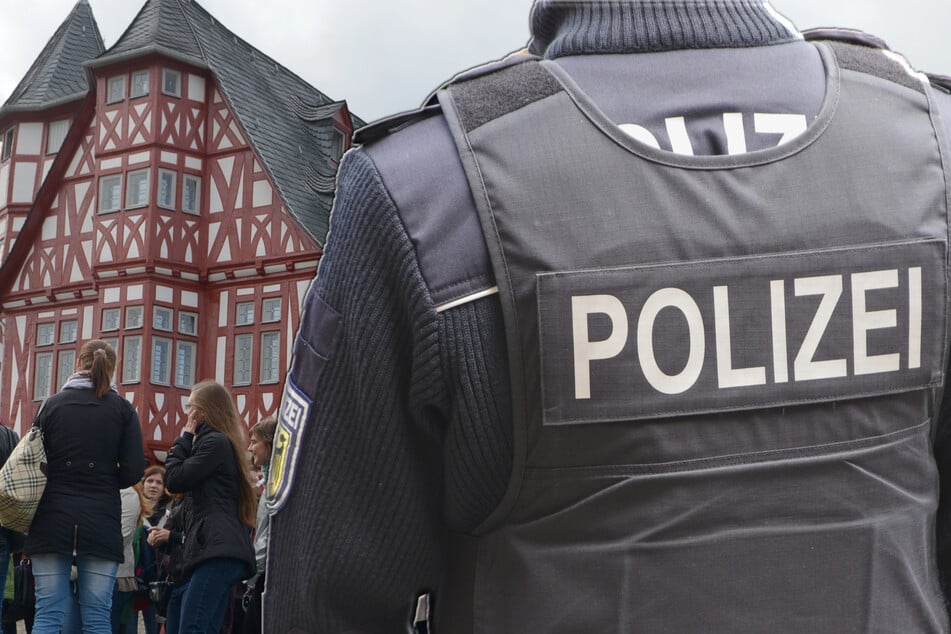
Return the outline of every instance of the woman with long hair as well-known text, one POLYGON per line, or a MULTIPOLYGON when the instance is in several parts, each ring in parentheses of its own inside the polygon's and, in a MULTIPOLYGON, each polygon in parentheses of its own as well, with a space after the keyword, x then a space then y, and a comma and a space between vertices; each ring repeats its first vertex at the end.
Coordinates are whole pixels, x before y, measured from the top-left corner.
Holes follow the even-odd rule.
POLYGON ((256 497, 247 476, 244 429, 228 389, 213 381, 203 381, 193 387, 186 406, 188 417, 181 436, 175 442, 166 459, 166 486, 171 493, 185 493, 183 512, 183 573, 184 583, 175 587, 169 602, 166 627, 167 634, 182 632, 217 632, 223 622, 232 588, 239 581, 253 575, 255 561, 249 533, 255 523, 256 497))
MULTIPOLYGON (((163 528, 168 520, 167 510, 170 506, 171 497, 165 489, 165 468, 161 465, 156 464, 146 467, 142 482, 142 491, 152 508, 151 514, 145 518, 137 531, 136 541, 139 545, 139 556, 137 562, 137 574, 145 584, 160 580, 158 565, 158 554, 154 546, 148 542, 148 536, 151 531, 163 528)), ((141 613, 145 634, 158 634, 159 630, 156 606, 148 597, 139 595, 134 598, 133 609, 136 613, 141 613)), ((138 621, 138 617, 134 616, 133 622, 138 621)))
MULTIPOLYGON (((261 630, 261 601, 264 585, 267 548, 269 536, 269 514, 263 490, 258 501, 256 526, 253 543, 256 562, 255 575, 246 581, 246 588, 242 603, 246 611, 243 621, 242 634, 259 634, 261 630)), ((263 476, 261 487, 266 490, 277 422, 275 416, 271 415, 261 420, 249 429, 250 440, 247 451, 251 454, 252 463, 262 469, 263 476)))
POLYGON ((78 364, 79 371, 69 377, 62 389, 43 404, 34 424, 43 431, 47 462, 47 484, 27 537, 26 550, 31 556, 36 592, 35 634, 59 634, 71 599, 70 566, 76 565, 79 606, 84 630, 87 634, 107 634, 111 633, 110 614, 117 570, 124 557, 120 510, 120 489, 131 486, 141 478, 145 462, 138 416, 130 403, 118 394, 112 382, 117 357, 111 345, 101 340, 90 340, 81 347, 78 364))

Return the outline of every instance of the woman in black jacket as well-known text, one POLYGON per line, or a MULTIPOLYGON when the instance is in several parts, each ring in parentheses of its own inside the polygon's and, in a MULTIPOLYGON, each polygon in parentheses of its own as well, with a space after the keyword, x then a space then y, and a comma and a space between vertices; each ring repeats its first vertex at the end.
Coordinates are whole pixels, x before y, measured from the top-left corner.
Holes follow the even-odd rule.
POLYGON ((247 475, 244 430, 230 394, 223 386, 212 381, 205 381, 194 386, 187 402, 188 419, 182 434, 175 442, 166 460, 166 488, 173 493, 185 493, 183 508, 183 576, 187 581, 173 590, 168 607, 166 630, 168 634, 188 631, 216 633, 221 626, 233 585, 254 573, 254 559, 249 532, 255 521, 255 497, 247 475))
POLYGON ((62 390, 44 403, 34 423, 43 431, 48 466, 46 487, 26 539, 26 550, 31 556, 36 592, 35 634, 59 634, 70 593, 70 567, 77 565, 81 615, 85 633, 107 634, 111 633, 110 612, 117 567, 124 557, 120 515, 120 491, 141 479, 145 461, 138 417, 131 404, 117 393, 111 384, 117 356, 109 343, 92 339, 82 346, 79 359, 80 371, 70 377, 62 390))

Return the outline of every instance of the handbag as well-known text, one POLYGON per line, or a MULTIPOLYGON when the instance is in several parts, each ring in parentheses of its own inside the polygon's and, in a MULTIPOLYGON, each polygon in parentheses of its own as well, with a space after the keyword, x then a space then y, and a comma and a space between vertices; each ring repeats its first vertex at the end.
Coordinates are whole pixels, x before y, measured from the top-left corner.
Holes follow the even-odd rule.
POLYGON ((47 479, 44 471, 46 463, 46 454, 43 442, 43 434, 41 429, 35 426, 20 440, 0 470, 0 525, 19 532, 27 532, 45 489, 47 479))
POLYGON ((27 619, 33 613, 35 606, 35 592, 31 561, 29 558, 24 557, 13 566, 14 585, 14 595, 10 607, 16 620, 27 619))

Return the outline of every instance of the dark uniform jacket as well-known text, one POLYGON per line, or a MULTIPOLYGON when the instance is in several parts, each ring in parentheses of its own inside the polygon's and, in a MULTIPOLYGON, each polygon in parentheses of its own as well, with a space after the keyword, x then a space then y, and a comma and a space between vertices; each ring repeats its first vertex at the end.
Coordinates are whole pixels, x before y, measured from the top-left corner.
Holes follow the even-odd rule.
POLYGON ((47 399, 35 422, 43 431, 48 464, 48 481, 26 541, 26 553, 35 554, 79 554, 122 563, 124 557, 121 527, 121 504, 119 490, 138 482, 143 474, 145 461, 138 416, 130 403, 111 390, 100 399, 92 389, 66 389, 47 399))
MULTIPOLYGON (((435 104, 415 114, 397 117, 362 134, 363 146, 348 153, 341 166, 332 224, 318 276, 307 297, 275 445, 271 477, 273 498, 264 616, 267 631, 401 632, 412 616, 416 595, 430 590, 439 604, 457 561, 452 555, 468 537, 480 534, 506 494, 513 463, 512 399, 504 322, 479 218, 446 118, 435 104)), ((826 83, 819 52, 763 2, 703 2, 615 3, 637 6, 636 20, 622 20, 613 3, 567 2, 535 3, 532 52, 557 63, 616 125, 626 124, 665 151, 722 154, 776 147, 781 135, 755 133, 755 113, 780 112, 809 124, 818 115, 826 83), (742 149, 725 129, 743 113, 742 149)), ((942 113, 951 113, 951 97, 937 89, 935 98, 942 113)), ((565 248, 578 247, 566 233, 565 248)), ((951 132, 951 117, 943 116, 944 126, 951 132)))
POLYGON ((182 528, 184 539, 181 551, 184 578, 188 578, 197 566, 211 558, 234 558, 246 563, 248 577, 254 572, 254 561, 249 528, 242 525, 238 518, 238 478, 246 477, 235 462, 233 449, 228 437, 201 422, 194 435, 186 432, 176 440, 166 460, 166 488, 173 493, 186 493, 182 505, 182 528))

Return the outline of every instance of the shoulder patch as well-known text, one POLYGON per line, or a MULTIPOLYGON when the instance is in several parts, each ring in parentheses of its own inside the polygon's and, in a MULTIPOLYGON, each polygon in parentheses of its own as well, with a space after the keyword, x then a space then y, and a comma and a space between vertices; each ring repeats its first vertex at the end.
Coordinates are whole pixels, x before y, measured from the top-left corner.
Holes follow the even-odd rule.
POLYGON ((267 509, 274 514, 283 507, 287 500, 289 492, 292 486, 302 441, 303 432, 313 403, 294 383, 290 375, 286 383, 280 409, 279 417, 274 439, 272 457, 266 492, 267 498, 267 509))

